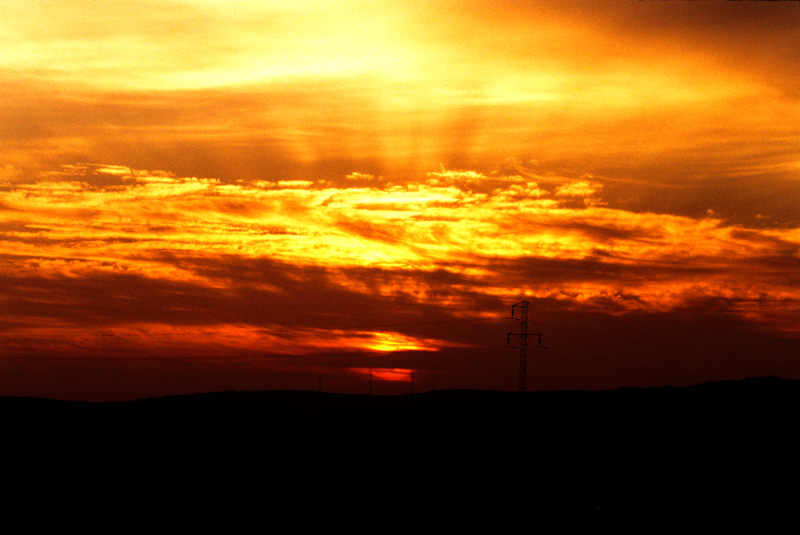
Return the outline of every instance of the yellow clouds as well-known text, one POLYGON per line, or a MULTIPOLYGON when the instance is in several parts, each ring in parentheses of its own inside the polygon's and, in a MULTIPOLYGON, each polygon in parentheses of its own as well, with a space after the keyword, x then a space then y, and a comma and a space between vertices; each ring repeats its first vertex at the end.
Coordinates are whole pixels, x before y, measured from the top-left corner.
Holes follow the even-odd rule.
POLYGON ((31 255, 118 260, 140 256, 153 249, 271 257, 295 263, 338 266, 388 266, 417 269, 449 262, 528 256, 565 259, 580 259, 600 254, 630 262, 671 258, 721 258, 764 253, 781 239, 793 244, 792 231, 760 231, 761 242, 751 240, 752 235, 713 219, 701 220, 655 213, 637 213, 603 206, 600 184, 589 180, 548 177, 553 184, 549 190, 523 176, 490 176, 475 172, 430 172, 427 180, 397 185, 388 180, 352 172, 351 177, 366 177, 370 186, 337 187, 324 180, 224 183, 216 179, 181 178, 162 172, 150 173, 120 167, 74 167, 61 170, 61 179, 4 185, 2 222, 17 225, 4 236, 16 238, 14 247, 31 255))
MULTIPOLYGON (((202 262, 267 259, 290 266, 321 269, 328 284, 359 294, 388 297, 402 295, 416 302, 457 302, 466 295, 502 296, 519 293, 618 310, 672 310, 702 298, 780 301, 792 308, 800 301, 793 277, 783 273, 799 262, 800 239, 796 229, 749 230, 708 217, 701 219, 608 207, 602 199, 600 184, 592 180, 548 175, 543 186, 522 175, 487 175, 474 171, 436 171, 400 186, 385 178, 351 173, 352 187, 336 187, 326 181, 239 182, 227 183, 214 179, 186 178, 113 166, 72 166, 33 182, 4 184, 0 216, 1 261, 5 274, 46 279, 56 277, 90 278, 94 275, 123 274, 231 292, 245 284, 268 294, 280 294, 281 286, 268 278, 241 280, 237 273, 208 271, 202 262), (384 270, 384 276, 364 279, 357 270, 384 270), (444 271, 451 279, 446 289, 433 282, 444 271)), ((411 347, 409 342, 373 342, 365 347, 411 347)))

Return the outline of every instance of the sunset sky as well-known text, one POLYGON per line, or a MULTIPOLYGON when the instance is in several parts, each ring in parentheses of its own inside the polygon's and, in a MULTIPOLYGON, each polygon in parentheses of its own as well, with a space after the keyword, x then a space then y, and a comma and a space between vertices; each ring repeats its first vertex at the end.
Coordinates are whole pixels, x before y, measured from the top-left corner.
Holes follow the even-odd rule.
POLYGON ((303 389, 366 394, 372 369, 373 393, 394 394, 453 388, 516 390, 519 350, 506 347, 512 305, 527 299, 544 347, 530 340, 528 390, 674 385, 768 374, 800 379, 800 2, 475 1, 371 1, 123 0, 3 0, 0 14, 0 395, 109 400, 221 390, 303 389))

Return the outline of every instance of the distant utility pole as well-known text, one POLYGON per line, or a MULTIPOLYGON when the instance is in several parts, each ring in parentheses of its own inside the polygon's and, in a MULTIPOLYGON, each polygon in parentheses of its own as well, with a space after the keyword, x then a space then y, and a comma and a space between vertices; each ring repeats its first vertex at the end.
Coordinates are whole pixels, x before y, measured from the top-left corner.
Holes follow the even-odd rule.
MULTIPOLYGON (((529 301, 523 301, 512 306, 512 318, 515 318, 515 309, 520 308, 518 320, 520 321, 519 332, 515 334, 514 330, 508 333, 508 346, 513 347, 511 344, 511 336, 519 336, 520 340, 520 353, 519 376, 518 391, 526 391, 527 357, 528 333, 528 317, 530 304, 529 301)), ((539 346, 541 346, 541 336, 537 328, 537 333, 539 340, 539 346)))

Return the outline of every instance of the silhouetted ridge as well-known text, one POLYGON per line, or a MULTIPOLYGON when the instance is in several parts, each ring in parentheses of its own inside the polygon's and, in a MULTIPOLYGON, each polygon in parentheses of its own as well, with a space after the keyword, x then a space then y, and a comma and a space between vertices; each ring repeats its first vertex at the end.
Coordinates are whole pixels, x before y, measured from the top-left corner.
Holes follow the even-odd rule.
POLYGON ((249 489, 256 480, 262 489, 283 492, 285 507, 326 503, 338 508, 352 505, 344 483, 356 482, 360 503, 390 515, 397 502, 416 509, 427 506, 446 516, 478 511, 617 511, 648 511, 666 514, 689 510, 740 512, 756 505, 760 509, 795 507, 797 495, 784 484, 800 475, 796 459, 795 414, 800 398, 800 381, 768 377, 688 386, 604 391, 510 392, 455 390, 396 396, 373 396, 294 391, 226 392, 165 397, 113 403, 68 402, 26 398, 0 398, 0 408, 9 444, 19 447, 8 454, 22 466, 44 466, 57 472, 65 466, 106 476, 129 478, 166 476, 184 493, 213 491, 220 500, 252 500, 249 489))
POLYGON ((312 423, 331 425, 341 423, 388 426, 396 422, 435 429, 439 426, 474 428, 478 426, 520 428, 539 427, 543 432, 617 434, 649 429, 676 432, 694 428, 697 432, 748 425, 762 428, 769 423, 784 426, 795 418, 794 413, 800 399, 800 381, 763 377, 736 381, 722 381, 682 387, 622 388, 610 391, 573 391, 515 392, 452 390, 393 396, 337 394, 311 391, 236 391, 162 397, 122 402, 95 403, 47 400, 32 398, 0 398, 0 410, 7 419, 56 416, 70 418, 74 420, 102 418, 115 422, 130 418, 142 419, 154 423, 164 421, 188 424, 196 419, 210 426, 215 423, 231 424, 256 418, 262 421, 299 423, 305 419, 312 423))

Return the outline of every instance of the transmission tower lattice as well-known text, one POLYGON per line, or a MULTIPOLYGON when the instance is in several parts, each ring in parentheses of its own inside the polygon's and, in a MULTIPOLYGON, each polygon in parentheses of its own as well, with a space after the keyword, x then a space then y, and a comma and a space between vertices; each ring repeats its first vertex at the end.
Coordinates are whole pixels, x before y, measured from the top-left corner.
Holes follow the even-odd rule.
MULTIPOLYGON (((515 318, 515 310, 519 307, 519 322, 520 320, 519 332, 512 331, 508 333, 508 346, 513 347, 511 344, 511 336, 519 336, 520 340, 520 347, 519 380, 518 391, 526 391, 527 359, 528 333, 528 318, 530 305, 530 301, 523 301, 512 306, 512 318, 515 318)), ((539 345, 541 348, 541 335, 536 327, 539 345)))

